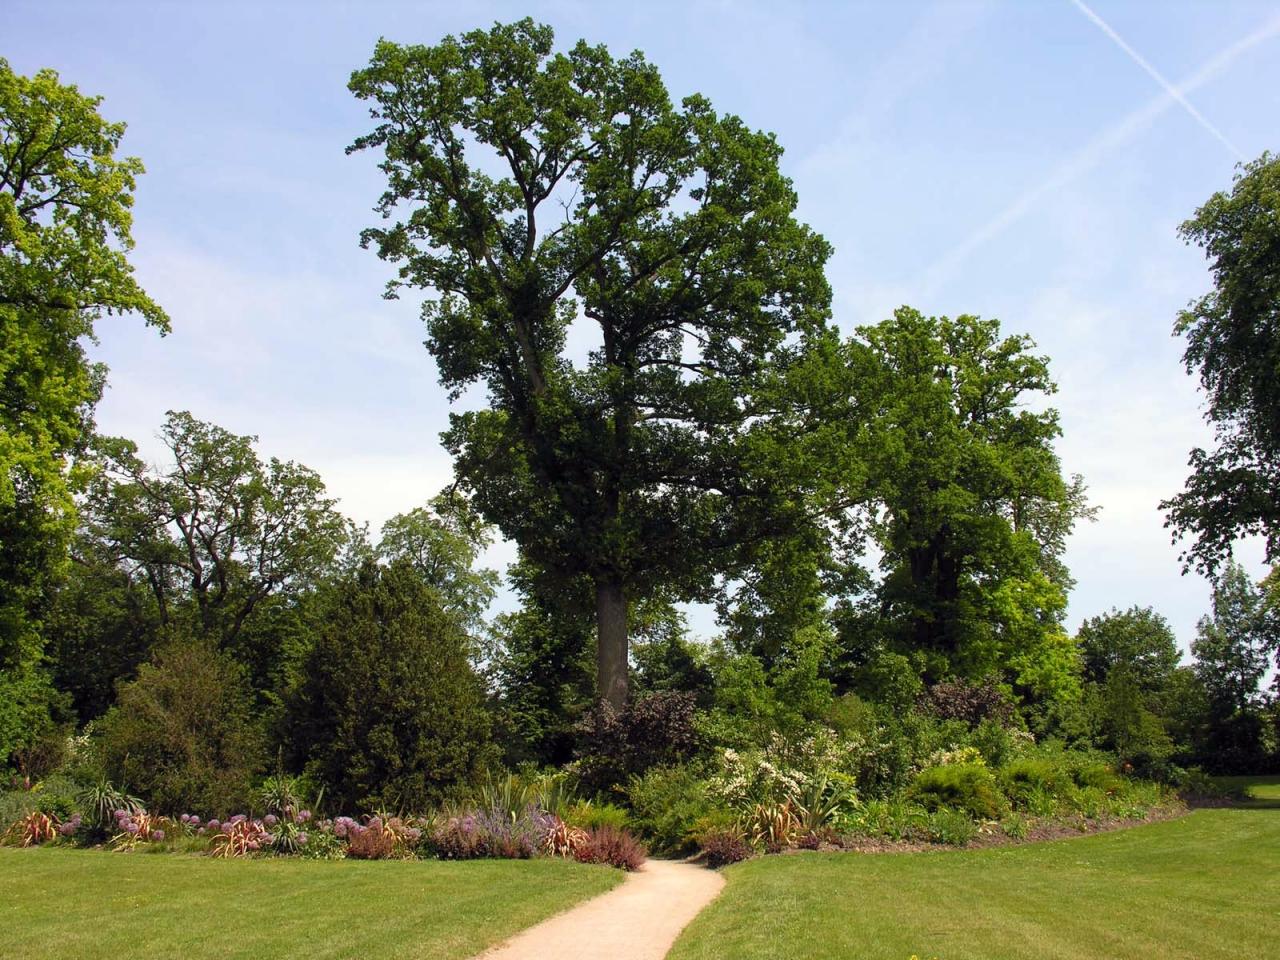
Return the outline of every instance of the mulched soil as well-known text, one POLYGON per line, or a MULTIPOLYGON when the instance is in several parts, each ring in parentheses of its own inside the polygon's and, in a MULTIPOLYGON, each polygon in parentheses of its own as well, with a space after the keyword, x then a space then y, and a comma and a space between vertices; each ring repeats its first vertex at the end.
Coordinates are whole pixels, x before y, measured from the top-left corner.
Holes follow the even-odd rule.
MULTIPOLYGON (((866 854, 891 854, 981 849, 991 847, 1026 844, 1113 831, 1177 818, 1186 814, 1189 808, 1181 804, 1152 808, 1143 818, 1110 818, 1088 819, 1082 817, 1066 820, 1030 821, 1027 837, 1021 839, 1013 838, 1004 833, 997 823, 980 826, 978 835, 966 845, 950 845, 917 841, 895 841, 881 838, 847 837, 836 843, 822 843, 816 848, 823 852, 844 852, 866 854)), ((810 851, 802 849, 789 849, 782 852, 788 854, 802 854, 810 851)))

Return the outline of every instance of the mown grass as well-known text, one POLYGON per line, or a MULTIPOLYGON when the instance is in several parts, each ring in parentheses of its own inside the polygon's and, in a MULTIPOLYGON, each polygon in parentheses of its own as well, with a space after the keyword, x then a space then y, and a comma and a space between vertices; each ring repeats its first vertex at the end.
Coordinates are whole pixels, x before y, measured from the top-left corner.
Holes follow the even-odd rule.
POLYGON ((1272 775, 1268 776, 1227 776, 1215 778, 1224 789, 1246 793, 1246 799, 1239 802, 1241 806, 1259 809, 1271 809, 1280 808, 1280 776, 1272 775))
POLYGON ((987 850, 888 855, 814 854, 766 857, 728 868, 725 892, 684 931, 669 960, 784 958, 859 960, 906 960, 913 955, 944 960, 1110 960, 1115 957, 1178 960, 1274 956, 1280 937, 1280 871, 1280 811, 1262 808, 1201 810, 1179 819, 1101 835, 987 850))
POLYGON ((153 856, 51 848, 26 850, 3 848, 0 859, 0 956, 124 960, 231 958, 430 958, 434 960, 469 957, 523 928, 615 885, 624 878, 620 871, 552 860, 443 862, 254 860, 226 861, 175 855, 153 856))

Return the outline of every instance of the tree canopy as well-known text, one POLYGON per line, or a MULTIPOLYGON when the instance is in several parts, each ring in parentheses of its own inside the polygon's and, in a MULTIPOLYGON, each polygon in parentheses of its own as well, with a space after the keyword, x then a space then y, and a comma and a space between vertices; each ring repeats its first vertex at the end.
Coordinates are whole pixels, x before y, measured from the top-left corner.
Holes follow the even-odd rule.
POLYGON ((1268 561, 1280 557, 1280 363, 1280 159, 1266 154, 1241 168, 1230 193, 1217 192, 1179 229, 1183 239, 1204 248, 1215 288, 1179 313, 1175 330, 1187 339, 1183 360, 1188 372, 1198 375, 1207 400, 1205 417, 1214 430, 1217 447, 1211 450, 1192 449, 1186 490, 1161 504, 1176 538, 1193 538, 1182 559, 1211 575, 1230 554, 1233 541, 1252 533, 1266 537, 1268 561))
POLYGON ((31 730, 30 715, 44 713, 42 683, 36 669, 44 646, 39 627, 52 578, 63 562, 75 519, 74 492, 85 473, 76 466, 92 432, 94 408, 103 388, 105 369, 88 361, 84 342, 95 337, 95 323, 107 314, 136 313, 163 332, 168 330, 168 317, 137 283, 127 256, 131 246, 131 209, 140 160, 115 156, 125 125, 107 121, 97 112, 101 99, 84 95, 49 70, 21 77, 0 57, 0 605, 0 758, 10 754, 18 726, 31 730), (14 710, 29 718, 16 726, 14 710))
POLYGON ((1055 390, 1045 358, 1032 354, 1028 336, 1001 336, 999 322, 969 316, 933 318, 905 306, 879 326, 861 328, 849 348, 856 400, 865 425, 856 442, 868 500, 876 514, 872 528, 885 576, 873 599, 878 616, 887 627, 890 647, 913 658, 930 681, 953 675, 975 679, 997 672, 1043 696, 1073 683, 1075 653, 1061 625, 1070 578, 1060 559, 1067 536, 1078 518, 1089 515, 1080 478, 1064 479, 1053 445, 1060 433, 1056 410, 1036 407, 1055 390))
POLYGON ((676 584, 689 597, 705 590, 733 545, 760 536, 788 502, 777 490, 780 437, 775 418, 792 409, 781 371, 796 363, 806 345, 828 336, 827 243, 793 218, 797 196, 779 169, 780 145, 695 95, 673 104, 655 68, 638 53, 619 59, 582 41, 567 53, 553 52, 553 30, 526 19, 422 47, 379 42, 369 66, 351 76, 351 92, 371 104, 376 126, 349 149, 380 149, 388 187, 376 208, 392 223, 363 231, 363 242, 400 267, 390 293, 406 287, 432 291, 424 311, 430 349, 453 398, 477 382, 488 388, 489 408, 455 415, 445 441, 479 511, 538 564, 567 578, 586 576, 595 584, 599 694, 620 706, 627 693, 627 604, 660 586, 676 584), (584 362, 574 362, 565 350, 570 327, 594 330, 597 342, 584 362))
POLYGON ((131 440, 105 438, 99 442, 105 465, 90 502, 91 531, 118 559, 138 570, 152 590, 163 621, 189 622, 194 631, 225 647, 234 644, 249 618, 265 599, 286 585, 316 579, 332 567, 351 536, 351 526, 337 511, 318 474, 301 464, 274 458, 264 463, 253 449, 254 437, 239 436, 186 412, 170 412, 160 436, 173 461, 163 468, 145 464, 131 440))

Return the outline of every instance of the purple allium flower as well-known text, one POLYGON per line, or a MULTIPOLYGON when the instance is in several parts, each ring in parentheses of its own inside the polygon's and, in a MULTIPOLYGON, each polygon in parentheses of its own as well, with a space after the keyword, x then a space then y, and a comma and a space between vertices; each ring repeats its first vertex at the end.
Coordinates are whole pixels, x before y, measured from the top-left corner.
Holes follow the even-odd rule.
POLYGON ((222 825, 222 833, 229 835, 233 832, 235 826, 235 822, 227 822, 222 825))
POLYGON ((311 811, 305 809, 298 812, 295 816, 295 821, 299 823, 304 823, 310 820, 312 816, 311 811))
POLYGON ((229 822, 233 824, 244 821, 248 819, 247 815, 243 814, 238 814, 233 816, 229 822))
POLYGON ((273 814, 269 814, 263 819, 263 823, 268 827, 273 827, 278 823, 278 818, 273 814))
POLYGON ((59 833, 64 836, 68 836, 75 832, 76 826, 73 821, 68 821, 68 822, 61 824, 58 829, 59 833))
POLYGON ((217 831, 220 829, 221 825, 220 821, 215 818, 208 821, 207 828, 211 831, 217 831))
POLYGON ((130 822, 126 824, 124 829, 130 834, 135 835, 139 832, 140 829, 137 823, 130 822))
POLYGON ((152 832, 152 838, 157 841, 163 841, 165 837, 165 834, 163 830, 157 829, 152 832))
POLYGON ((308 841, 308 834, 304 831, 297 833, 296 841, 299 846, 305 846, 308 841))

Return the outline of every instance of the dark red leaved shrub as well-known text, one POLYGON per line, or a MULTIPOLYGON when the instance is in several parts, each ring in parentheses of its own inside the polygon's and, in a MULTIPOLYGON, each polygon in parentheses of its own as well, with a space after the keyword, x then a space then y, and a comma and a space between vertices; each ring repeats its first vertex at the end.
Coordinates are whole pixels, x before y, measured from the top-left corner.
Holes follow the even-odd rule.
POLYGON ((714 828, 703 833, 700 839, 700 846, 705 863, 710 867, 717 868, 748 859, 753 855, 754 851, 741 832, 733 828, 714 828))
POLYGON ((637 870, 645 861, 648 855, 645 849, 627 830, 621 830, 609 825, 603 825, 586 832, 586 838, 574 849, 573 854, 576 860, 583 863, 604 864, 628 871, 637 870))
POLYGON ((917 706, 943 720, 960 720, 975 726, 985 720, 991 720, 1005 726, 1012 720, 1015 708, 1004 692, 997 687, 993 678, 987 677, 977 684, 961 679, 940 682, 927 689, 920 697, 917 706))

